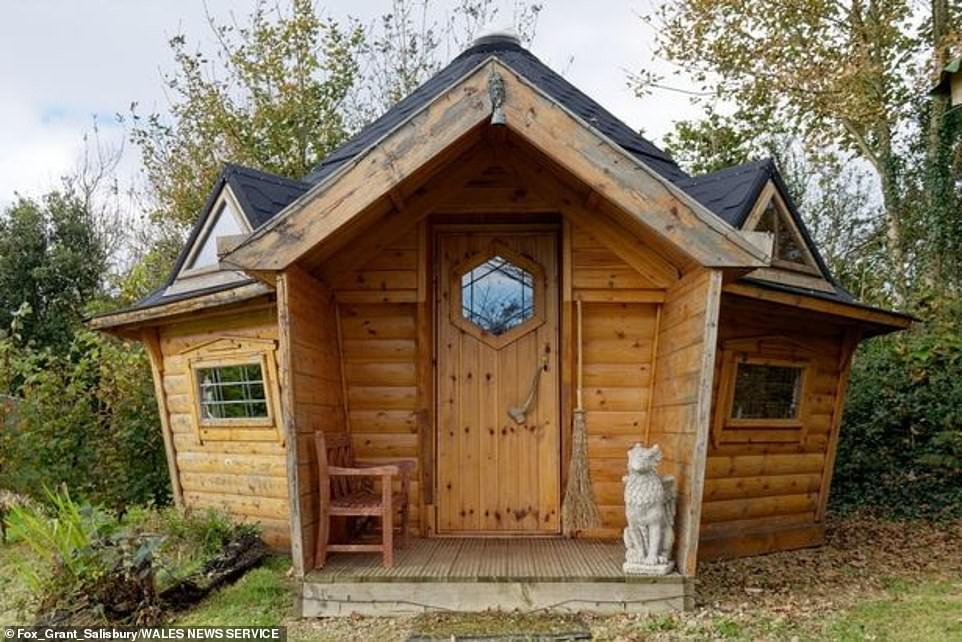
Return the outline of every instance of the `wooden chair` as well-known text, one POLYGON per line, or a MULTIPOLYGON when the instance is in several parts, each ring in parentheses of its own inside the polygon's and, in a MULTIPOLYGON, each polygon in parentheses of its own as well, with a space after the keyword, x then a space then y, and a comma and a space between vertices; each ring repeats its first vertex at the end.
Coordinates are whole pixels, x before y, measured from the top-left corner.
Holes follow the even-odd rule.
POLYGON ((319 474, 319 508, 315 563, 315 568, 323 568, 328 552, 382 552, 383 566, 389 569, 393 564, 393 536, 395 510, 400 510, 401 547, 405 546, 408 532, 408 502, 409 476, 415 466, 413 461, 401 461, 367 466, 354 463, 349 433, 326 434, 315 432, 315 443, 319 474), (354 517, 380 517, 382 521, 382 540, 380 544, 361 544, 355 543, 329 544, 332 518, 337 516, 354 517), (400 478, 400 492, 393 492, 393 480, 400 478), (379 476, 382 488, 376 493, 373 482, 379 476))

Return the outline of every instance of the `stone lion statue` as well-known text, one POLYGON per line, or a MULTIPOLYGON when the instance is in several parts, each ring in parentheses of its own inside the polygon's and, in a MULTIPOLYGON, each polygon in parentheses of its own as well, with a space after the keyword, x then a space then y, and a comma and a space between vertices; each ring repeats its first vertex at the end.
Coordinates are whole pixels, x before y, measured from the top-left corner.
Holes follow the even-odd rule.
POLYGON ((669 559, 673 545, 676 504, 676 486, 673 476, 660 477, 656 472, 662 457, 658 444, 647 449, 637 442, 628 452, 628 474, 622 478, 624 485, 624 495, 627 523, 623 536, 626 552, 626 559, 623 569, 625 573, 656 575, 663 575, 672 571, 674 565, 669 559))

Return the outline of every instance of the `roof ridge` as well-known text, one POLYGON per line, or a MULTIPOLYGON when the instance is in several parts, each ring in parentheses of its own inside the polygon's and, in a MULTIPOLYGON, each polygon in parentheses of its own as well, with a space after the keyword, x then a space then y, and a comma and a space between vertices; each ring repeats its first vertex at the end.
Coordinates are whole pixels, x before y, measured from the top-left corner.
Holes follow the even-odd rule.
POLYGON ((654 171, 672 183, 676 183, 688 177, 669 154, 629 126, 596 100, 586 94, 524 47, 511 41, 481 42, 463 51, 405 97, 322 159, 303 180, 313 183, 319 183, 381 138, 398 124, 448 89, 468 72, 490 58, 497 59, 542 92, 602 133, 631 155, 652 163, 654 171))
POLYGON ((312 184, 300 179, 296 179, 239 164, 231 161, 224 161, 223 163, 226 173, 233 172, 245 174, 250 177, 258 179, 267 182, 272 182, 283 185, 309 188, 312 184))

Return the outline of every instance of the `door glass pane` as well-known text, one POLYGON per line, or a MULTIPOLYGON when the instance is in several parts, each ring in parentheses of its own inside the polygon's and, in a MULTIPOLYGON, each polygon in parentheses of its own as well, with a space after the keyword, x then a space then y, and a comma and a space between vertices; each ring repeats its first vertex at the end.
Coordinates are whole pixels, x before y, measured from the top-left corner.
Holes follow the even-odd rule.
POLYGON ((531 273, 499 256, 495 256, 462 275, 461 282, 462 316, 494 336, 500 335, 532 318, 534 314, 534 279, 531 273))

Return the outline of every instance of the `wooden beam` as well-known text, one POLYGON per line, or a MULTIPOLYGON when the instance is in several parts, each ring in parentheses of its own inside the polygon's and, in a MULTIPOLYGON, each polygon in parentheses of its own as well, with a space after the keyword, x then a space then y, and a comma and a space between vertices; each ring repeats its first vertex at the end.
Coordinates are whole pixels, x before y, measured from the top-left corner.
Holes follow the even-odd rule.
POLYGON ((688 551, 685 559, 680 560, 685 575, 694 576, 696 572, 703 494, 711 426, 711 413, 722 286, 722 275, 720 270, 712 270, 708 276, 709 282, 706 290, 705 315, 703 330, 701 364, 698 382, 696 409, 697 428, 691 466, 689 519, 687 533, 687 539, 682 550, 688 551))
POLYGON ((898 313, 839 302, 830 301, 817 297, 771 290, 755 284, 740 281, 726 284, 723 289, 725 293, 737 295, 842 317, 882 326, 891 331, 909 328, 913 321, 912 317, 898 313))
POLYGON ((287 208, 285 212, 257 230, 249 240, 225 257, 225 261, 242 269, 281 269, 294 262, 341 227, 362 213, 370 206, 445 151, 458 143, 460 139, 485 121, 490 115, 487 87, 490 62, 474 70, 397 127, 377 144, 348 162, 342 170, 309 191, 287 208))
POLYGON ((572 448, 574 411, 575 375, 576 363, 575 358, 578 342, 584 341, 576 330, 574 318, 573 269, 573 228, 570 221, 563 220, 561 232, 561 304, 560 355, 561 371, 560 375, 561 393, 561 467, 560 486, 563 494, 567 487, 572 448))
POLYGON ((163 439, 174 501, 177 508, 183 508, 184 504, 183 496, 172 433, 166 394, 163 385, 164 369, 164 359, 160 343, 159 333, 156 328, 143 329, 141 337, 149 356, 163 439))
MULTIPOLYGON (((477 147, 458 157, 451 165, 451 169, 443 169, 405 200, 403 208, 396 208, 367 229, 362 230, 356 242, 350 244, 350 249, 329 260, 321 270, 322 278, 329 283, 337 274, 359 268, 423 220, 439 205, 459 192, 469 180, 478 175, 491 161, 489 154, 477 153, 477 147)), ((327 253, 332 253, 333 247, 327 253)))
POLYGON ((298 452, 297 427, 295 421, 295 401, 292 372, 292 359, 293 343, 291 333, 291 290, 289 282, 291 274, 282 272, 277 279, 277 306, 279 374, 281 391, 282 423, 286 446, 287 475, 292 563, 295 577, 302 578, 305 574, 308 564, 305 557, 308 553, 304 545, 300 504, 301 485, 298 452))
POLYGON ((435 408, 434 375, 434 296, 432 241, 430 227, 427 221, 420 221, 418 229, 418 281, 416 314, 417 318, 416 405, 419 457, 419 513, 421 534, 431 534, 435 531, 434 507, 435 473, 435 408))
POLYGON ((643 225, 682 250, 701 265, 712 267, 760 267, 768 264, 768 257, 738 232, 694 199, 538 89, 508 67, 498 62, 497 69, 504 79, 507 97, 504 107, 509 128, 590 186, 603 197, 631 215, 643 225))
POLYGON ((588 303, 663 303, 666 297, 665 290, 642 290, 638 289, 628 290, 604 289, 580 289, 577 294, 581 300, 588 303))
POLYGON ((827 510, 841 427, 851 370, 852 359, 861 337, 861 330, 857 328, 847 328, 840 350, 838 365, 839 371, 839 377, 836 388, 832 414, 831 429, 819 490, 819 498, 816 513, 816 522, 823 522, 827 510))
POLYGON ((256 282, 225 290, 146 308, 122 311, 92 318, 86 322, 89 328, 119 334, 123 334, 132 327, 158 321, 162 319, 166 320, 179 315, 194 314, 200 311, 244 301, 273 293, 275 289, 262 283, 256 282))
POLYGON ((533 187, 543 198, 580 228, 589 232, 638 272, 659 286, 667 287, 676 281, 680 275, 677 268, 656 254, 635 234, 625 229, 600 212, 589 209, 583 204, 587 199, 580 196, 577 191, 567 185, 542 164, 519 148, 515 148, 521 159, 512 159, 509 164, 522 180, 533 187))

